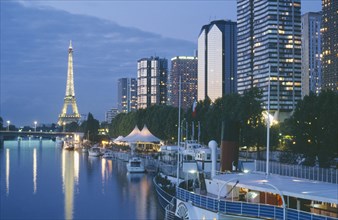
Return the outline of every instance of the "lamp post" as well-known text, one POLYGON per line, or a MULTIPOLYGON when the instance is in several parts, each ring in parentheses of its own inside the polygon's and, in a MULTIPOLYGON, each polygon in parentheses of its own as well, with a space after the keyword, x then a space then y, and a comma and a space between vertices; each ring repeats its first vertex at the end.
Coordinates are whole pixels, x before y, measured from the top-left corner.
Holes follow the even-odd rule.
POLYGON ((268 100, 267 117, 267 141, 266 158, 266 175, 268 178, 269 174, 269 162, 270 140, 270 93, 271 73, 271 67, 269 64, 269 73, 268 90, 268 100))
POLYGON ((37 121, 34 121, 34 131, 36 132, 37 125, 37 121))
POLYGON ((7 131, 9 131, 10 121, 8 119, 7 124, 7 131))
POLYGON ((65 128, 66 122, 63 122, 63 132, 65 132, 65 128))
POLYGON ((263 184, 265 184, 269 186, 270 186, 276 190, 279 195, 280 193, 281 199, 282 197, 283 209, 283 220, 286 220, 287 219, 286 206, 286 205, 283 194, 277 187, 267 182, 263 182, 263 184))

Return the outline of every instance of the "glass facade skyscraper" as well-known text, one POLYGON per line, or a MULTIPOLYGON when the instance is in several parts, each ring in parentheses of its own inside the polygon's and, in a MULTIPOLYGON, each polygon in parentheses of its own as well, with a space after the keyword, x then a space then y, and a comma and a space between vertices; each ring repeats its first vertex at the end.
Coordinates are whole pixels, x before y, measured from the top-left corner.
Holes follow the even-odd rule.
POLYGON ((138 109, 144 109, 152 105, 166 105, 167 101, 167 87, 168 67, 168 63, 167 59, 163 58, 155 57, 148 58, 143 58, 138 60, 137 67, 137 85, 138 109))
POLYGON ((236 93, 237 91, 236 75, 237 69, 237 27, 236 22, 225 20, 217 20, 203 26, 198 38, 198 100, 203 100, 207 97, 214 101, 226 94, 236 93))
POLYGON ((301 99, 301 7, 300 0, 237 0, 238 53, 237 82, 238 93, 243 94, 245 90, 256 87, 262 91, 262 102, 263 108, 267 108, 268 102, 268 90, 270 85, 270 109, 276 113, 287 113, 282 115, 278 115, 279 120, 290 115, 289 114, 295 107, 297 101, 301 99))
POLYGON ((332 90, 338 92, 338 0, 322 0, 322 21, 323 25, 322 30, 323 35, 322 52, 322 64, 323 68, 322 72, 323 76, 323 89, 327 89, 332 90))
POLYGON ((317 94, 321 91, 322 75, 321 55, 322 51, 321 46, 322 42, 321 31, 321 26, 322 16, 320 12, 310 12, 302 15, 302 78, 302 97, 309 94, 311 92, 317 94))

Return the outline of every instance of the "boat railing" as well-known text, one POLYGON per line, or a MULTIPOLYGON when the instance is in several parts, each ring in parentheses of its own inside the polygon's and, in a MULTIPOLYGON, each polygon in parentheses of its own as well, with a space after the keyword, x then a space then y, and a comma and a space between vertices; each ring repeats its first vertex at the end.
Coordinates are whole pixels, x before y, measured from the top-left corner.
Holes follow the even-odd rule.
MULTIPOLYGON (((190 201, 193 205, 210 211, 217 212, 224 214, 234 215, 238 215, 256 218, 264 218, 279 219, 283 219, 283 208, 281 207, 271 205, 256 203, 252 203, 236 201, 228 201, 221 199, 214 198, 209 196, 201 195, 185 190, 181 188, 177 188, 176 194, 176 198, 186 202, 190 201)), ((304 219, 330 220, 337 220, 337 218, 330 217, 302 211, 288 208, 286 208, 286 219, 293 219, 297 220, 304 219)))
POLYGON ((176 199, 173 197, 169 204, 165 207, 165 220, 176 220, 177 218, 175 214, 176 204, 176 199))
MULTIPOLYGON (((285 164, 277 162, 274 162, 270 161, 269 164, 269 172, 273 174, 283 175, 284 176, 288 176, 305 179, 311 180, 331 183, 338 184, 338 169, 328 168, 312 167, 299 165, 285 164)), ((256 173, 257 172, 266 172, 266 161, 256 160, 254 165, 256 173)))

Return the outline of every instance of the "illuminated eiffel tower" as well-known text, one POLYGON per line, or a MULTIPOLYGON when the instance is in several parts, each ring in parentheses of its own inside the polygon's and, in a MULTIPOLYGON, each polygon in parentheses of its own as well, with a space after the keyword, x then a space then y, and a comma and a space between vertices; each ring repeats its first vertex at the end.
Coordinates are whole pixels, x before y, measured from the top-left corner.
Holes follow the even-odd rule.
POLYGON ((78 111, 75 95, 74 88, 73 67, 73 51, 72 46, 70 40, 70 43, 68 51, 68 70, 67 77, 66 92, 64 100, 64 103, 61 114, 59 116, 58 120, 58 124, 59 126, 67 124, 73 122, 78 122, 81 117, 78 111), (70 104, 72 108, 72 114, 68 113, 67 114, 67 109, 70 104))

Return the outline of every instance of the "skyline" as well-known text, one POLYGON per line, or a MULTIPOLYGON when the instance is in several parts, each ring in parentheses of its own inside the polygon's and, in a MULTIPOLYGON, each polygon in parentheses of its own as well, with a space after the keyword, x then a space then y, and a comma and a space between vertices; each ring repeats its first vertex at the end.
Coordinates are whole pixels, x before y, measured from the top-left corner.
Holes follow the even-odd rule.
MULTIPOLYGON (((155 55, 169 59, 176 56, 191 56, 197 48, 197 40, 201 27, 211 20, 227 18, 236 21, 236 1, 213 1, 209 4, 205 1, 194 2, 190 1, 179 2, 182 8, 175 6, 178 2, 172 1, 148 2, 140 1, 128 8, 121 2, 114 2, 101 1, 93 8, 93 1, 86 1, 81 7, 82 1, 60 2, 58 8, 64 7, 64 11, 51 8, 57 1, 1 1, 0 5, 1 17, 1 72, 1 88, 0 115, 5 122, 9 120, 17 126, 32 126, 34 121, 41 123, 56 123, 57 118, 61 111, 66 84, 67 68, 67 52, 70 39, 74 46, 74 71, 75 91, 80 114, 92 113, 100 121, 104 120, 105 112, 113 107, 117 107, 117 79, 124 77, 136 77, 138 59, 155 55), (155 7, 156 14, 149 13, 144 17, 138 16, 139 10, 133 12, 141 3, 148 3, 147 8, 155 7), (115 19, 105 17, 113 2, 120 13, 109 13, 120 18, 115 21, 107 19, 115 19), (167 3, 169 9, 162 11, 163 16, 157 16, 158 11, 156 7, 165 8, 167 3), (209 5, 215 8, 215 14, 213 19, 208 10, 209 5), (148 19, 156 17, 157 24, 152 21, 147 23, 143 19, 148 19), (73 14, 75 9, 82 11, 82 15, 73 14), (123 22, 124 17, 121 13, 130 16, 123 22), (220 10, 224 11, 224 15, 218 14, 220 10), (225 6, 232 3, 232 8, 225 6), (172 17, 165 16, 170 12, 172 17)), ((308 7, 312 11, 319 11, 321 7, 321 1, 303 1, 303 14, 308 7)))

